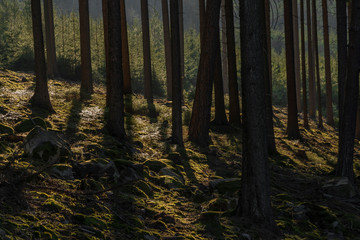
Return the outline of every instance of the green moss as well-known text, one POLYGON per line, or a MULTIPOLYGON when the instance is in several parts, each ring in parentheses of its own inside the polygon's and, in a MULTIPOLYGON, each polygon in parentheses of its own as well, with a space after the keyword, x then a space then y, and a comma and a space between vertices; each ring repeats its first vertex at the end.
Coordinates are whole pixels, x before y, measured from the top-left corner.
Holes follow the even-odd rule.
POLYGON ((162 159, 158 160, 147 160, 144 164, 144 165, 149 167, 149 169, 154 171, 159 172, 161 169, 166 167, 170 165, 171 163, 171 161, 167 159, 162 159))
POLYGON ((9 147, 7 142, 0 142, 0 154, 7 153, 11 153, 12 151, 13 150, 9 147))
POLYGON ((83 179, 81 180, 80 189, 84 190, 99 191, 103 190, 105 189, 102 183, 95 180, 91 178, 89 179, 83 179))
POLYGON ((81 214, 74 214, 72 217, 74 221, 78 222, 78 223, 87 225, 97 227, 101 229, 107 228, 107 224, 102 220, 97 217, 93 216, 88 216, 81 214))
POLYGON ((11 127, 4 124, 0 124, 0 134, 14 134, 14 129, 11 127))
POLYGON ((42 205, 42 206, 51 211, 59 212, 62 211, 67 210, 67 207, 63 204, 59 202, 52 198, 48 198, 42 205))
POLYGON ((211 211, 226 211, 228 210, 228 206, 229 204, 228 200, 221 198, 217 198, 212 200, 211 200, 208 205, 208 210, 211 211))
POLYGON ((182 183, 177 179, 173 177, 169 176, 161 176, 157 178, 157 183, 160 185, 169 189, 179 188, 183 188, 184 186, 184 184, 182 183))
POLYGON ((45 120, 39 117, 35 117, 35 118, 24 120, 21 122, 16 124, 14 128, 17 133, 29 132, 30 131, 36 126, 39 126, 44 128, 45 129, 51 128, 52 127, 50 123, 46 122, 45 121, 45 120))
POLYGON ((153 188, 149 186, 149 184, 142 180, 141 180, 137 182, 136 181, 135 185, 138 189, 142 190, 147 196, 152 197, 153 197, 153 188))

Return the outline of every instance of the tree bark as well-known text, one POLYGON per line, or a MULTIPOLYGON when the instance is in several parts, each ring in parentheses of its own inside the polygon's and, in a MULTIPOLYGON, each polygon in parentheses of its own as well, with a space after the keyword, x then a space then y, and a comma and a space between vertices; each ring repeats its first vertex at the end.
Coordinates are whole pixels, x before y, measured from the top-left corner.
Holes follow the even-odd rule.
POLYGON ((304 14, 304 0, 300 0, 300 5, 301 11, 300 9, 301 15, 301 59, 302 65, 301 63, 302 69, 302 74, 303 102, 303 114, 304 128, 309 128, 308 117, 307 95, 307 86, 306 82, 307 80, 306 71, 306 67, 305 38, 305 30, 304 23, 305 19, 304 14))
POLYGON ((297 0, 292 0, 293 2, 293 7, 292 5, 293 11, 293 18, 294 46, 295 67, 296 87, 296 92, 297 106, 299 113, 301 110, 301 94, 300 65, 300 58, 299 39, 299 31, 298 20, 299 22, 298 13, 298 9, 297 0))
POLYGON ((265 59, 265 73, 264 77, 265 79, 265 83, 266 111, 266 129, 267 143, 268 151, 269 155, 275 155, 278 153, 276 147, 275 141, 275 137, 273 123, 273 117, 272 94, 272 90, 271 86, 272 78, 272 74, 271 51, 271 41, 270 18, 270 0, 265 0, 265 14, 264 12, 265 20, 265 30, 266 38, 264 39, 265 53, 264 55, 265 59))
POLYGON ((333 110, 332 91, 331 69, 331 64, 329 40, 328 18, 328 9, 327 0, 322 0, 323 20, 323 24, 324 46, 325 67, 326 89, 326 113, 327 123, 332 126, 334 126, 333 110))
POLYGON ((56 54, 55 40, 54 25, 53 8, 53 4, 52 0, 44 0, 44 12, 45 26, 46 38, 47 60, 47 73, 49 77, 56 77, 58 74, 58 72, 56 54))
POLYGON ((337 0, 336 3, 337 31, 337 35, 338 43, 337 41, 338 59, 338 84, 339 118, 339 132, 340 136, 342 131, 341 125, 342 127, 342 120, 344 105, 344 97, 345 93, 344 92, 347 70, 347 51, 348 53, 347 46, 347 25, 346 4, 346 0, 337 0))
POLYGON ((291 13, 292 5, 292 1, 284 0, 284 11, 285 33, 286 61, 287 83, 288 110, 287 134, 289 138, 294 139, 300 139, 300 134, 298 124, 298 117, 296 93, 295 71, 294 64, 295 66, 294 55, 294 41, 293 24, 292 20, 293 20, 291 13))
POLYGON ((209 133, 210 113, 212 93, 212 88, 213 84, 217 52, 216 49, 216 39, 219 32, 219 26, 220 8, 221 0, 207 0, 206 13, 205 19, 206 23, 204 29, 204 39, 208 40, 202 42, 200 61, 197 79, 196 89, 192 112, 191 120, 189 128, 189 140, 194 142, 201 146, 207 146, 209 143, 209 133))
POLYGON ((166 66, 167 82, 166 80, 167 86, 167 98, 168 100, 172 100, 172 62, 171 43, 170 30, 168 6, 168 0, 162 0, 162 6, 163 26, 164 37, 165 55, 166 66))
POLYGON ((122 61, 124 80, 124 94, 130 94, 132 93, 131 80, 130 63, 129 54, 128 37, 127 28, 126 9, 125 0, 120 0, 121 25, 122 43, 122 61))
POLYGON ((229 84, 229 122, 234 125, 239 126, 241 125, 240 109, 238 84, 237 77, 236 55, 235 42, 234 26, 233 5, 233 0, 225 0, 226 22, 226 29, 227 37, 228 45, 227 43, 228 51, 228 62, 229 84))
POLYGON ((229 93, 228 68, 227 45, 226 26, 226 18, 225 1, 227 0, 222 0, 221 7, 221 38, 222 58, 222 74, 223 84, 224 94, 229 93))
POLYGON ((240 4, 241 54, 242 64, 241 72, 244 116, 243 121, 243 156, 242 177, 241 192, 239 202, 237 209, 237 214, 248 219, 253 222, 261 224, 271 230, 276 230, 276 225, 273 217, 270 199, 270 184, 266 138, 265 124, 266 118, 265 111, 266 107, 265 100, 265 89, 264 85, 265 79, 265 59, 264 55, 265 41, 259 41, 259 39, 265 39, 265 33, 264 0, 242 0, 240 4))
POLYGON ((309 117, 313 119, 315 118, 315 97, 316 93, 315 88, 315 67, 314 62, 313 47, 312 40, 313 42, 312 35, 312 31, 311 10, 311 5, 310 0, 306 0, 307 10, 307 24, 308 44, 308 61, 309 81, 309 117))
POLYGON ((182 102, 181 79, 181 72, 180 63, 181 59, 180 54, 180 38, 179 19, 178 14, 179 16, 179 6, 177 0, 170 0, 171 32, 171 36, 172 70, 173 68, 172 75, 172 91, 173 95, 172 108, 172 138, 173 142, 178 144, 182 146, 183 145, 182 122, 182 102))
POLYGON ((316 76, 318 104, 318 126, 319 128, 323 128, 322 110, 321 97, 321 85, 320 80, 321 82, 320 75, 319 61, 318 46, 318 40, 317 21, 317 13, 316 0, 312 0, 313 7, 312 8, 312 13, 313 17, 312 18, 313 24, 312 28, 313 32, 313 44, 314 56, 315 64, 316 76))
POLYGON ((143 48, 144 70, 144 94, 145 100, 146 98, 149 103, 153 103, 152 83, 151 68, 151 63, 150 42, 149 23, 148 4, 148 0, 141 0, 141 16, 142 24, 143 48))
POLYGON ((109 68, 110 72, 109 75, 111 83, 111 97, 109 100, 109 110, 107 124, 107 128, 110 134, 119 139, 123 139, 126 138, 126 135, 124 127, 124 115, 123 111, 124 107, 123 90, 123 80, 122 57, 122 46, 120 6, 120 1, 107 1, 108 13, 107 15, 108 19, 108 36, 109 58, 109 68))
MULTIPOLYGON (((356 123, 356 116, 358 104, 359 92, 359 83, 360 61, 360 45, 358 44, 360 41, 360 11, 352 11, 349 38, 349 56, 347 68, 347 74, 345 86, 344 107, 342 115, 343 117, 341 128, 343 130, 339 135, 339 157, 336 172, 337 176, 342 176, 347 177, 354 183, 355 179, 353 167, 354 142, 356 123)), ((360 1, 358 0, 352 2, 352 7, 355 9, 360 9, 360 1)))
POLYGON ((359 97, 358 102, 357 114, 356 119, 356 125, 355 138, 358 140, 360 140, 360 99, 359 97))
POLYGON ((185 74, 184 55, 184 20, 183 4, 183 0, 178 0, 179 6, 179 20, 180 38, 180 61, 181 79, 181 96, 183 100, 183 94, 184 84, 185 74))
POLYGON ((44 48, 43 33, 42 29, 41 8, 40 0, 32 0, 31 3, 32 20, 33 28, 34 50, 35 66, 36 82, 34 94, 30 100, 30 103, 34 106, 42 108, 47 110, 51 112, 55 112, 51 104, 48 89, 45 57, 44 48))
POLYGON ((200 29, 200 45, 202 45, 202 41, 205 30, 205 16, 206 4, 205 0, 199 0, 199 7, 200 29))
POLYGON ((109 46, 108 39, 108 0, 102 0, 103 23, 104 35, 104 46, 105 52, 106 72, 106 107, 109 107, 109 104, 111 96, 111 83, 109 74, 110 74, 109 64, 110 59, 109 58, 109 49, 108 44, 109 46))
POLYGON ((89 4, 88 0, 79 0, 80 30, 80 35, 81 57, 81 82, 80 93, 81 99, 88 99, 93 92, 92 74, 91 57, 90 36, 89 13, 89 4))

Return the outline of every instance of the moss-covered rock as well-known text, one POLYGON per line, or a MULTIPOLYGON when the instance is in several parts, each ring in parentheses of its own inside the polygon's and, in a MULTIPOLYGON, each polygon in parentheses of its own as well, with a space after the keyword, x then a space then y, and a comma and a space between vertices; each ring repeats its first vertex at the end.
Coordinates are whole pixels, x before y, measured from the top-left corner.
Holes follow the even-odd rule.
POLYGON ((147 196, 152 197, 153 197, 153 191, 154 191, 152 187, 149 184, 142 180, 141 180, 137 182, 136 181, 135 185, 138 189, 142 190, 147 196))
POLYGON ((73 169, 71 165, 67 164, 54 164, 50 169, 50 171, 49 171, 52 176, 57 178, 69 180, 74 179, 73 173, 73 169))
POLYGON ((160 175, 165 176, 170 176, 177 179, 179 181, 184 184, 185 182, 184 178, 179 174, 174 172, 175 169, 171 169, 167 167, 163 168, 159 171, 159 173, 160 175))
POLYGON ((241 179, 239 178, 233 178, 231 179, 216 179, 209 182, 210 187, 213 191, 216 190, 220 193, 222 194, 229 193, 229 194, 236 193, 240 188, 241 183, 241 179))
POLYGON ((78 223, 87 225, 97 227, 101 229, 103 229, 107 227, 107 224, 102 220, 95 216, 89 216, 77 213, 72 216, 73 221, 77 222, 78 223))
POLYGON ((229 206, 229 201, 223 198, 217 198, 212 200, 211 200, 208 205, 208 210, 211 211, 227 211, 229 206))
POLYGON ((0 134, 14 134, 14 129, 11 127, 4 124, 0 124, 0 134))
POLYGON ((167 167, 172 165, 172 164, 171 160, 167 159, 160 159, 158 160, 147 160, 144 164, 144 165, 149 167, 150 170, 158 172, 163 168, 167 167))
POLYGON ((27 119, 22 121, 18 123, 14 126, 14 130, 18 133, 28 132, 32 130, 35 126, 39 126, 45 129, 51 128, 52 127, 50 123, 39 117, 34 117, 36 118, 27 119))
POLYGON ((161 176, 157 178, 157 183, 162 186, 168 189, 183 188, 184 186, 184 184, 182 182, 175 178, 170 176, 161 176))
POLYGON ((82 179, 80 184, 80 188, 81 190, 94 191, 100 191, 105 189, 102 183, 91 178, 86 178, 88 179, 82 179))

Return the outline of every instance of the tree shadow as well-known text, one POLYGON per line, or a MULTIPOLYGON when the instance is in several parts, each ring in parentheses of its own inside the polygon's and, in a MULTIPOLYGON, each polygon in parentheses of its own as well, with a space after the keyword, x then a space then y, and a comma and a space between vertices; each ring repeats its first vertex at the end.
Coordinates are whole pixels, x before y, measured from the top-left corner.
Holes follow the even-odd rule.
POLYGON ((156 108, 154 103, 150 101, 148 101, 147 104, 149 117, 150 119, 150 123, 157 123, 158 121, 157 117, 156 108))
POLYGON ((78 127, 80 122, 80 114, 82 110, 83 106, 83 102, 78 100, 79 99, 73 99, 72 101, 72 105, 71 107, 69 116, 67 120, 67 124, 65 132, 70 135, 74 136, 79 131, 78 127))

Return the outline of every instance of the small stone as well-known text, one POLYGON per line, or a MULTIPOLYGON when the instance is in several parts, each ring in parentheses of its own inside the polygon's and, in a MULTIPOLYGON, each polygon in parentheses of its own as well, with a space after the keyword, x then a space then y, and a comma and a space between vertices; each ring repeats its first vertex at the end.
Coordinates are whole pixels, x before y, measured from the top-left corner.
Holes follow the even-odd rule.
POLYGON ((28 79, 26 77, 22 77, 21 82, 28 82, 28 79))

